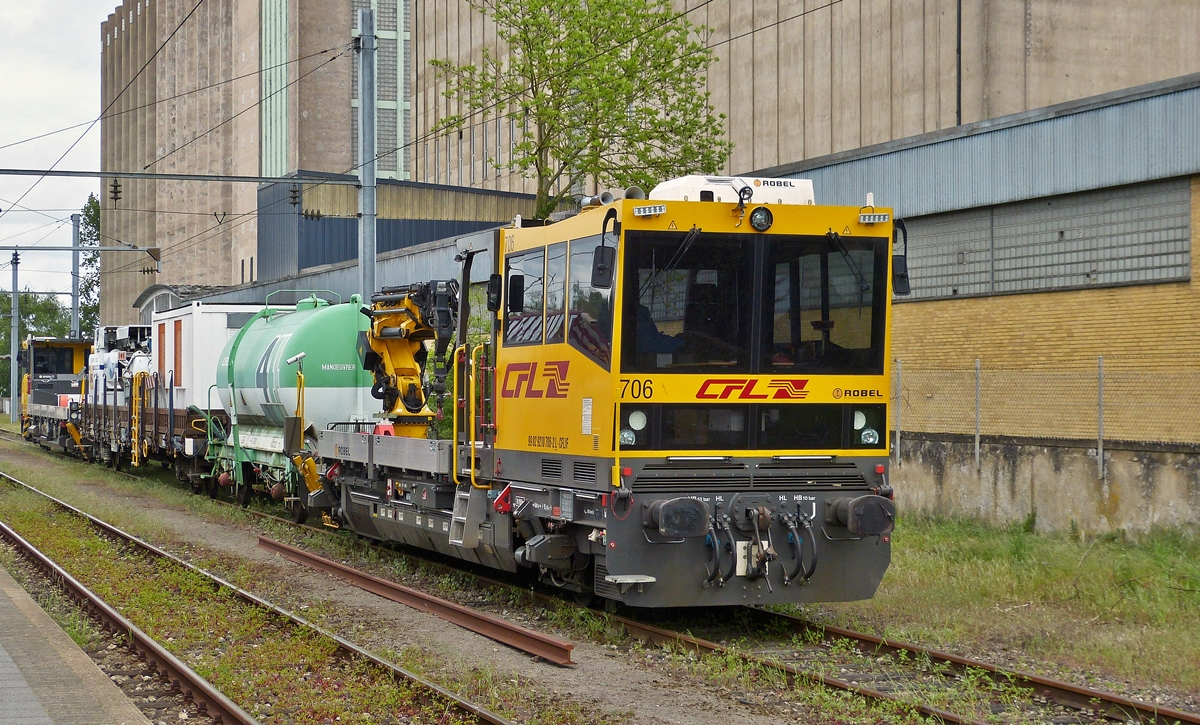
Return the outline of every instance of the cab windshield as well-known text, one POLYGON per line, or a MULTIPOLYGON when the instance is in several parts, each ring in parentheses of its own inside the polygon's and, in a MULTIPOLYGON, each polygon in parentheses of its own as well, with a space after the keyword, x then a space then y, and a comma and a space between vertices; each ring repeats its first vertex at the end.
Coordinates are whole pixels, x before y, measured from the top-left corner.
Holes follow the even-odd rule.
POLYGON ((887 240, 834 235, 812 236, 631 232, 626 235, 623 274, 622 371, 627 372, 834 373, 877 374, 882 372, 885 321, 887 240))

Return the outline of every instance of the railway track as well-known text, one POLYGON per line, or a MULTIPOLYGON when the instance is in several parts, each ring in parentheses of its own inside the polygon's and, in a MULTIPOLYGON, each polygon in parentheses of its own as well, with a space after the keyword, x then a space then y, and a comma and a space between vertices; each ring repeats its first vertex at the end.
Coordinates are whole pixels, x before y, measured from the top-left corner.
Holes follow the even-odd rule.
MULTIPOLYGON (((780 673, 789 681, 801 680, 879 700, 905 703, 928 718, 949 723, 1020 722, 1078 723, 1114 722, 1155 724, 1178 723, 1200 725, 1200 715, 1162 708, 1117 695, 911 644, 889 641, 879 637, 746 606, 741 614, 758 632, 771 633, 752 645, 727 646, 716 640, 738 638, 742 633, 711 627, 707 638, 693 635, 697 628, 687 625, 674 629, 662 616, 641 614, 634 617, 610 613, 611 622, 632 637, 644 642, 736 658, 750 665, 780 673), (953 690, 970 690, 956 700, 953 690)), ((485 586, 512 587, 516 585, 445 563, 407 549, 403 554, 440 570, 466 573, 485 586)), ((290 526, 335 533, 323 527, 298 525, 288 519, 240 507, 254 517, 290 526)), ((534 598, 553 606, 575 606, 559 597, 533 591, 534 598)), ((346 570, 337 575, 368 577, 386 589, 386 580, 334 563, 346 570)))
MULTIPOLYGON (((279 623, 287 641, 306 630, 331 641, 337 653, 334 661, 363 663, 390 677, 404 680, 441 708, 448 706, 458 711, 459 716, 476 722, 494 725, 511 725, 508 720, 442 687, 379 657, 353 643, 197 567, 114 526, 94 517, 1 471, 0 479, 46 499, 62 512, 82 518, 90 528, 100 536, 135 551, 140 555, 164 562, 201 577, 215 588, 228 592, 241 602, 265 613, 279 623)), ((194 699, 205 713, 222 723, 258 723, 253 717, 130 621, 8 525, 0 521, 0 535, 110 629, 115 628, 129 634, 131 645, 139 654, 153 660, 154 664, 194 699)), ((263 647, 278 646, 278 642, 263 641, 263 647)), ((259 635, 269 639, 270 633, 259 635)))

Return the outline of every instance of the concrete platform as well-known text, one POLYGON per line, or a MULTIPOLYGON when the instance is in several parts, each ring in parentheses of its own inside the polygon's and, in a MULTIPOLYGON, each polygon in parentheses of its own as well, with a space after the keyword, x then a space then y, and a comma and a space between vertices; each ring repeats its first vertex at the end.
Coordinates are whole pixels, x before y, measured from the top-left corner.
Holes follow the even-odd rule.
POLYGON ((0 725, 150 725, 150 723, 126 696, 12 578, 4 569, 0 567, 0 725))

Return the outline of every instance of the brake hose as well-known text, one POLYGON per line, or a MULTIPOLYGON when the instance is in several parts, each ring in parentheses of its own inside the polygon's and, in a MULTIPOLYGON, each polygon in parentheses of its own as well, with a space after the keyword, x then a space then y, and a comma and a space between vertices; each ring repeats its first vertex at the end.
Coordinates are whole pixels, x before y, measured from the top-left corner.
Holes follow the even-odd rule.
POLYGON ((705 587, 709 586, 717 576, 720 570, 720 542, 714 525, 710 519, 710 526, 705 541, 706 545, 710 548, 711 552, 708 561, 705 566, 706 572, 706 576, 704 582, 705 587))
POLYGON ((796 566, 793 572, 785 572, 783 581, 786 586, 794 580, 800 579, 802 584, 808 582, 815 572, 817 564, 817 554, 815 536, 809 519, 802 514, 796 516, 788 514, 785 518, 789 532, 789 541, 793 544, 796 554, 796 566), (797 519, 804 528, 809 540, 812 553, 811 563, 808 567, 804 567, 804 556, 803 549, 804 537, 801 537, 797 528, 797 519))

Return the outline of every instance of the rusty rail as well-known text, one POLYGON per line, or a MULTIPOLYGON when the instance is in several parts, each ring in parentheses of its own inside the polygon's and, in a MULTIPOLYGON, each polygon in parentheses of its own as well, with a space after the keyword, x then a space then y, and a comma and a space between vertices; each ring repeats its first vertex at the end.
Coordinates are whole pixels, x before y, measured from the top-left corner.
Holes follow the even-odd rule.
POLYGON ((986 672, 994 682, 1032 690, 1037 694, 1063 705, 1082 710, 1092 710, 1104 717, 1121 721, 1152 725, 1165 725, 1177 723, 1200 725, 1200 714, 1184 712, 1143 703, 1112 693, 1086 688, 1030 673, 999 667, 988 663, 917 645, 892 641, 876 636, 829 625, 814 624, 798 617, 750 608, 754 618, 777 625, 782 622, 794 634, 818 633, 826 642, 844 638, 853 641, 861 651, 877 654, 905 654, 928 658, 931 662, 944 664, 954 671, 960 673, 970 669, 986 672))
MULTIPOLYGON (((975 669, 989 673, 994 681, 1025 688, 1067 707, 1096 711, 1100 716, 1148 725, 1174 723, 1200 725, 1200 715, 1146 704, 1113 693, 1090 689, 1033 674, 1000 667, 991 664, 912 644, 890 641, 876 636, 828 625, 820 625, 796 617, 748 607, 756 619, 781 621, 794 633, 819 632, 824 640, 849 639, 861 650, 885 654, 907 653, 945 664, 958 672, 975 669)), ((731 653, 746 660, 785 671, 789 677, 804 677, 834 688, 856 692, 867 697, 894 700, 895 696, 838 679, 807 673, 788 665, 742 652, 730 651, 719 644, 611 614, 612 620, 637 639, 658 644, 673 642, 697 651, 731 653)), ((444 570, 465 573, 486 584, 507 587, 511 584, 457 568, 411 553, 405 553, 444 570)), ((974 722, 933 708, 920 708, 925 715, 953 723, 974 722)), ((296 526, 292 521, 261 512, 242 509, 251 515, 296 526)), ((562 599, 535 592, 535 599, 563 604, 562 599)))
MULTIPOLYGON (((0 478, 9 481, 49 500, 62 509, 78 515, 103 532, 129 544, 201 575, 220 587, 227 589, 244 601, 273 613, 296 625, 305 627, 334 641, 343 652, 361 657, 447 700, 463 711, 490 725, 514 725, 509 720, 443 687, 376 655, 356 644, 307 620, 277 606, 213 574, 155 546, 1 471, 0 478)), ((253 719, 237 722, 256 723, 253 719)), ((60 569, 65 577, 71 576, 60 569)))
POLYGON ((503 619, 367 573, 315 554, 260 535, 258 539, 259 546, 300 564, 329 573, 367 591, 433 615, 464 628, 559 665, 573 665, 571 655, 574 645, 564 641, 523 627, 503 619))
POLYGON ((70 597, 101 622, 108 631, 127 635, 130 648, 181 691, 185 699, 195 702, 200 711, 223 725, 238 723, 245 725, 258 725, 258 721, 247 713, 127 619, 4 523, 0 521, 0 536, 16 547, 22 554, 62 588, 70 597))

